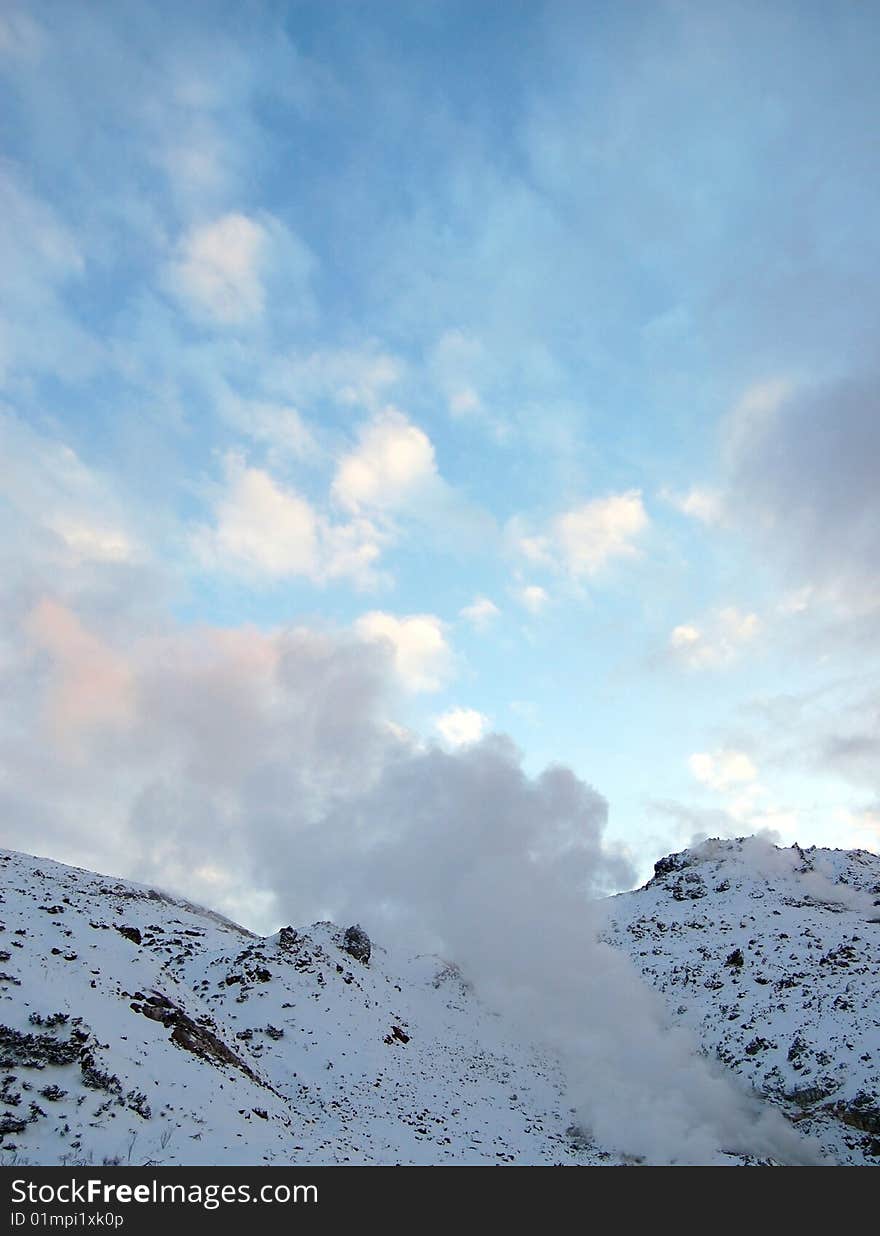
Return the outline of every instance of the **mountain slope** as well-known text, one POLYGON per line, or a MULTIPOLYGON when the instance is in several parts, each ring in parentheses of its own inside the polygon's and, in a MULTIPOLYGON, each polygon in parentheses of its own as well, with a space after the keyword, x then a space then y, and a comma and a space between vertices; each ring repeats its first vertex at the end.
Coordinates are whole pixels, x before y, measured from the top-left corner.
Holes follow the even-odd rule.
POLYGON ((562 1081, 552 1060, 532 1048, 508 1041, 499 1019, 481 1005, 452 966, 434 957, 393 957, 375 946, 367 962, 357 944, 330 923, 260 939, 216 915, 139 885, 0 850, 3 902, 0 906, 0 1162, 235 1163, 579 1163, 607 1161, 608 1156, 566 1134, 572 1115, 564 1106, 562 1081))
MULTIPOLYGON (((551 1054, 513 1039, 502 1020, 483 1005, 448 961, 373 946, 359 932, 324 923, 262 939, 209 911, 146 887, 7 851, 0 855, 0 1162, 176 1164, 345 1163, 592 1164, 622 1162, 621 1155, 576 1132, 561 1073, 551 1054)), ((863 852, 787 851, 750 839, 707 843, 661 860, 649 885, 605 902, 604 940, 627 953, 667 1002, 672 1019, 822 1145, 831 1162, 880 1164, 880 857, 863 852)), ((718 1161, 756 1161, 729 1154, 718 1161)))
POLYGON ((783 850, 755 838, 726 841, 713 840, 658 861, 654 877, 644 888, 608 899, 606 941, 627 951, 644 976, 664 995, 673 1018, 695 1033, 706 1052, 716 1056, 785 1110, 803 1131, 815 1137, 833 1161, 852 1164, 880 1164, 880 856, 863 851, 783 850))

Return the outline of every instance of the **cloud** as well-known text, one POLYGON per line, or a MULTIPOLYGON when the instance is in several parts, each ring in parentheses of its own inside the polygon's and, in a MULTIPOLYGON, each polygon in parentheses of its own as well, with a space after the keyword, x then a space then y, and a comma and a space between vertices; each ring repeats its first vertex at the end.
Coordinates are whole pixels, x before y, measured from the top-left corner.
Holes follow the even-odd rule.
POLYGON ((340 460, 333 483, 332 492, 337 502, 347 510, 356 511, 367 509, 392 511, 411 502, 424 494, 425 489, 436 485, 438 478, 434 449, 428 436, 397 410, 390 408, 379 414, 362 429, 358 447, 340 460))
POLYGON ((361 406, 376 414, 380 413, 389 389, 402 381, 406 368, 402 359, 371 340, 358 347, 326 347, 303 353, 295 352, 273 356, 268 366, 268 378, 272 387, 290 398, 307 403, 328 400, 341 406, 361 406))
POLYGON ((265 445, 269 462, 284 463, 291 459, 309 460, 319 456, 319 448, 312 430, 297 409, 291 405, 258 398, 244 398, 231 391, 225 391, 219 400, 217 410, 230 425, 256 443, 265 445))
POLYGON ((132 524, 132 511, 125 511, 108 478, 87 466, 72 448, 56 439, 45 437, 0 407, 0 455, 5 463, 0 473, 0 504, 7 526, 10 554, 17 548, 17 565, 20 569, 28 553, 54 566, 70 570, 91 564, 135 564, 148 554, 132 524))
POLYGON ((688 761, 690 769, 695 778, 703 784, 715 790, 723 791, 735 786, 756 781, 757 771, 751 759, 744 752, 733 750, 720 750, 713 753, 696 753, 690 756, 688 761))
POLYGON ((483 406, 476 384, 478 376, 486 367, 485 351, 478 339, 459 330, 451 330, 443 333, 430 354, 429 368, 434 380, 446 398, 448 409, 455 418, 482 412, 483 406))
POLYGON ((490 729, 490 721, 486 715, 472 708, 455 707, 448 710, 435 720, 434 727, 446 744, 453 749, 480 741, 490 729))
POLYGON ((170 285, 195 319, 222 327, 241 327, 256 323, 263 317, 274 283, 283 286, 284 298, 277 308, 289 320, 303 319, 313 312, 309 283, 315 260, 304 244, 274 217, 264 214, 258 219, 234 211, 211 221, 194 225, 182 237, 166 274, 170 285))
POLYGON ((219 560, 229 559, 252 567, 271 578, 295 575, 316 576, 319 570, 318 549, 318 521, 309 503, 294 492, 280 488, 265 471, 232 463, 229 489, 218 504, 213 546, 219 560))
POLYGON ((638 550, 634 542, 650 523, 639 490, 631 490, 588 501, 555 517, 544 532, 532 533, 523 531, 521 521, 513 520, 510 530, 515 549, 531 564, 565 571, 575 579, 594 577, 615 559, 637 557, 638 550))
POLYGON ((320 584, 345 577, 361 587, 374 587, 377 581, 375 569, 381 553, 382 536, 367 520, 357 519, 345 524, 333 523, 315 510, 309 501, 291 488, 282 486, 266 471, 246 464, 242 457, 231 453, 225 461, 226 483, 216 501, 213 525, 196 528, 192 542, 201 561, 211 569, 236 573, 270 582, 299 576, 320 584))
POLYGON ((715 669, 727 666, 737 658, 745 647, 756 639, 763 627, 756 613, 743 613, 735 607, 723 607, 709 616, 708 624, 700 627, 692 623, 684 623, 674 628, 669 637, 669 651, 676 661, 693 670, 715 669))
MULTIPOLYGON (((37 638, 50 657, 49 667, 25 658, 1 686, 20 700, 15 727, 0 723, 0 796, 7 841, 164 886, 237 913, 262 930, 324 918, 362 922, 379 942, 396 940, 406 952, 432 951, 455 960, 489 1006, 559 1056, 567 1083, 567 1101, 600 1142, 658 1163, 717 1161, 721 1149, 738 1149, 798 1162, 811 1155, 783 1123, 704 1060, 689 1037, 669 1026, 660 997, 646 986, 624 955, 600 943, 590 899, 632 881, 627 856, 603 841, 608 804, 570 770, 556 765, 530 778, 511 740, 495 734, 448 750, 414 744, 387 722, 393 675, 407 649, 437 648, 437 619, 366 616, 366 630, 334 635, 302 627, 271 631, 176 626, 128 641, 122 674, 109 662, 105 634, 48 597, 30 621, 30 634, 6 632, 14 641, 37 638), (61 699, 81 736, 80 759, 71 764, 31 724, 45 706, 61 699)), ((123 589, 116 604, 130 604, 123 589)))
POLYGON ((118 529, 97 526, 81 521, 60 517, 47 521, 47 527, 56 532, 77 559, 119 562, 131 561, 134 555, 134 548, 128 537, 118 529))
POLYGON ((37 195, 12 165, 0 161, 0 215, 6 223, 0 234, 0 265, 3 271, 3 297, 0 306, 0 384, 23 374, 51 373, 55 380, 80 380, 94 373, 105 359, 104 347, 71 313, 66 302, 66 292, 84 282, 88 265, 81 241, 55 209, 37 195))
POLYGON ((390 535, 409 530, 423 548, 428 542, 433 549, 456 555, 487 552, 497 537, 494 519, 446 482, 438 470, 433 444, 427 434, 396 408, 386 407, 360 428, 356 447, 342 455, 338 462, 331 489, 332 498, 341 509, 380 521, 390 535))
POLYGON ((133 714, 133 674, 125 659, 97 636, 88 631, 72 611, 52 598, 43 598, 26 618, 25 629, 36 647, 49 654, 56 668, 53 685, 47 701, 49 723, 67 748, 76 749, 83 733, 100 726, 127 726, 133 714))
POLYGON ((731 413, 726 426, 727 505, 741 527, 749 533, 762 556, 770 556, 797 588, 812 585, 818 592, 848 608, 851 612, 880 604, 880 541, 875 532, 880 523, 880 494, 876 482, 876 461, 880 456, 880 378, 874 373, 820 385, 774 382, 751 391, 731 413))
POLYGON ((542 611, 549 602, 550 598, 548 593, 542 586, 534 585, 525 585, 514 589, 513 594, 520 604, 531 613, 536 615, 542 611))
MULTIPOLYGON (((714 794, 723 797, 723 808, 697 809, 693 816, 703 815, 707 821, 716 818, 712 833, 719 836, 742 836, 746 834, 760 834, 779 843, 786 838, 790 844, 802 837, 805 822, 801 811, 777 800, 767 787, 759 781, 757 768, 749 754, 734 748, 722 748, 710 753, 706 752, 693 753, 687 763, 695 780, 714 794)), ((687 819, 688 810, 680 807, 678 814, 681 819, 687 819)), ((676 815, 674 808, 669 814, 676 815)))
POLYGON ((693 487, 682 495, 665 490, 661 493, 662 497, 680 512, 705 524, 710 525, 719 523, 723 517, 723 498, 719 491, 697 487, 693 487))
POLYGON ((460 611, 460 617, 469 623, 477 630, 484 630, 499 616, 501 611, 492 601, 485 597, 479 596, 470 605, 463 607, 460 611))
POLYGON ((374 611, 361 616, 354 625, 355 633, 366 642, 386 644, 392 652, 394 666, 399 679, 408 690, 415 692, 431 692, 439 690, 452 676, 454 669, 454 658, 444 632, 444 623, 432 614, 418 614, 399 618, 386 612, 374 611))
POLYGON ((240 213, 231 213, 212 222, 194 227, 183 237, 171 273, 174 284, 196 314, 227 325, 239 325, 260 316, 264 308, 265 297, 262 274, 266 258, 267 236, 265 229, 260 223, 240 213))
POLYGON ((632 542, 647 526, 648 520, 639 491, 632 490, 625 493, 591 501, 558 517, 554 525, 555 539, 568 570, 573 576, 594 575, 614 558, 635 556, 637 551, 632 542))

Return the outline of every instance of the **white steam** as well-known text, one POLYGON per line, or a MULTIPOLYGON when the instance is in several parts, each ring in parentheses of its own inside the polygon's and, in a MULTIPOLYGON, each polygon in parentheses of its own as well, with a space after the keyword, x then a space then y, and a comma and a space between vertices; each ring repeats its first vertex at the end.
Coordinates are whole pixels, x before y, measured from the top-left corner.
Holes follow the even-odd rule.
POLYGON ((766 1154, 787 1162, 811 1160, 811 1153, 777 1116, 709 1066, 682 1031, 668 1028, 660 1002, 623 956, 598 941, 592 899, 633 882, 625 856, 602 843, 607 807, 598 793, 561 766, 529 779, 511 741, 496 735, 451 752, 417 745, 388 723, 392 671, 383 646, 305 629, 277 632, 172 629, 161 635, 121 639, 96 608, 85 618, 65 602, 42 598, 9 627, 20 648, 5 687, 18 700, 17 722, 0 730, 0 795, 10 843, 171 886, 266 930, 325 917, 362 924, 381 941, 413 953, 429 949, 456 960, 487 1002, 559 1053, 569 1078, 571 1106, 600 1143, 655 1163, 710 1163, 721 1149, 766 1154))

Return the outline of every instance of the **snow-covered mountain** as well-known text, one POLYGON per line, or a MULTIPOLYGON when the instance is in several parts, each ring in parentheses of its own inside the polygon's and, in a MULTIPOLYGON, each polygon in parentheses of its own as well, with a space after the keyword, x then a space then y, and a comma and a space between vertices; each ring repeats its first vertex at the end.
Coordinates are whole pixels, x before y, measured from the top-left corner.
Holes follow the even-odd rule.
MULTIPOLYGON (((577 1132, 560 1069, 550 1052, 516 1040, 502 1019, 480 1001, 451 962, 372 944, 360 933, 323 923, 261 939, 214 913, 148 888, 16 853, 0 850, 0 1163, 306 1164, 335 1163, 599 1164, 621 1162, 621 1155, 577 1132)), ((711 843, 662 860, 647 887, 609 899, 604 934, 609 944, 625 950, 668 1001, 672 1016, 692 1027, 708 1054, 716 1054, 819 1140, 834 1162, 880 1163, 880 922, 880 858, 862 852, 786 851, 749 841, 711 843)))
POLYGON ((880 857, 862 850, 779 849, 757 838, 713 840, 658 861, 654 877, 644 888, 609 899, 606 941, 625 949, 649 981, 663 994, 674 1019, 690 1029, 708 1054, 716 1056, 782 1108, 799 1129, 815 1138, 834 1162, 848 1164, 880 1164, 880 857))
POLYGON ((372 947, 368 961, 360 938, 326 923, 261 939, 208 911, 138 885, 3 850, 0 949, 0 1162, 52 1163, 115 1160, 131 1164, 396 1163, 601 1163, 603 1156, 566 1132, 572 1121, 558 1069, 550 1057, 506 1038, 500 1019, 482 1006, 449 962, 372 947))

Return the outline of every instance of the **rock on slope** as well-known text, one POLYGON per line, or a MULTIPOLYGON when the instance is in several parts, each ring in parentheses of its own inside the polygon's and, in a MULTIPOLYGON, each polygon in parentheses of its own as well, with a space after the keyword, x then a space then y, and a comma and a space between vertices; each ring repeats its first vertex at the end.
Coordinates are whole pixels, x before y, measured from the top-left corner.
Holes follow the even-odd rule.
POLYGON ((265 1163, 591 1163, 610 1159, 566 1134, 571 1121, 555 1064, 537 1051, 506 1040, 500 1020, 480 1005, 453 967, 433 958, 395 958, 326 923, 262 940, 216 915, 147 888, 0 849, 0 1163, 260 1164, 265 1163))
POLYGON ((782 850, 756 838, 723 841, 713 840, 658 861, 654 877, 644 888, 609 899, 606 941, 626 949, 647 979, 664 994, 673 1017, 694 1032, 706 1051, 722 1060, 785 1111, 801 1130, 814 1136, 834 1162, 850 1164, 880 1164, 880 856, 863 851, 782 850))

